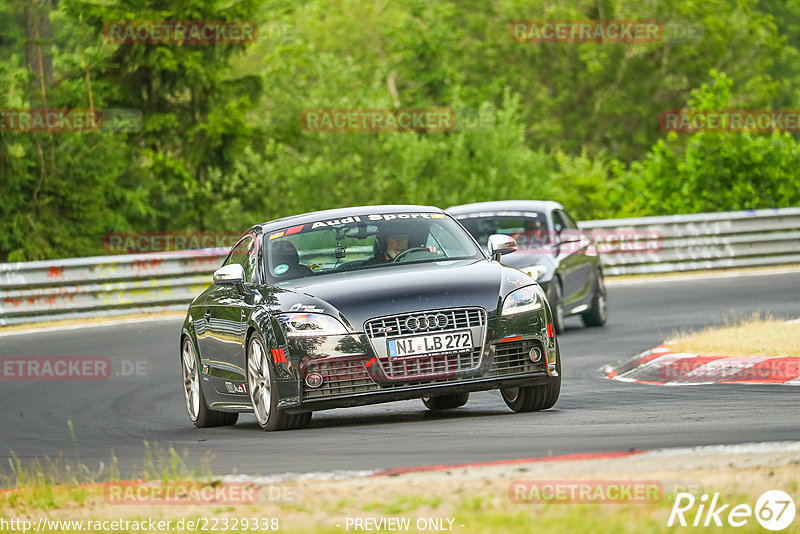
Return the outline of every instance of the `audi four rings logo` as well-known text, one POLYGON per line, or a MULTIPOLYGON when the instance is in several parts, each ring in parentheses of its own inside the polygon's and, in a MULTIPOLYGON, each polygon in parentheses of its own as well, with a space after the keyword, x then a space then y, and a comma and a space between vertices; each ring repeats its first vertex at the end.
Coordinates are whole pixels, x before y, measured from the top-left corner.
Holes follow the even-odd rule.
POLYGON ((446 315, 439 313, 440 314, 421 316, 413 316, 406 319, 404 325, 406 329, 413 331, 424 330, 428 330, 436 328, 445 328, 448 324, 448 319, 446 315))

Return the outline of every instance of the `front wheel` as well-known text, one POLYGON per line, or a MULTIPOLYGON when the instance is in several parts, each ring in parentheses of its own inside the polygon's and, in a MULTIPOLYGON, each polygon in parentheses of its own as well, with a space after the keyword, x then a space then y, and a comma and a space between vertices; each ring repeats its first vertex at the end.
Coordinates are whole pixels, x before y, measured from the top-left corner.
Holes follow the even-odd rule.
POLYGON ((238 413, 228 413, 209 409, 202 390, 199 373, 199 360, 192 340, 188 336, 184 338, 182 346, 182 369, 186 407, 191 420, 199 428, 204 428, 234 425, 238 419, 238 413))
POLYGON ((254 412, 259 426, 266 431, 272 431, 302 428, 310 424, 312 412, 290 414, 276 406, 279 400, 272 367, 265 348, 265 343, 259 334, 254 334, 248 344, 247 359, 247 371, 248 389, 254 412))
POLYGON ((555 405, 560 395, 561 383, 561 360, 560 351, 556 343, 556 369, 558 376, 550 378, 546 383, 533 386, 510 388, 501 389, 501 394, 505 402, 510 409, 517 413, 546 410, 555 405))
POLYGON ((453 409, 463 406, 468 402, 469 396, 469 392, 465 393, 460 393, 430 397, 425 397, 422 399, 425 406, 430 410, 435 411, 453 409))

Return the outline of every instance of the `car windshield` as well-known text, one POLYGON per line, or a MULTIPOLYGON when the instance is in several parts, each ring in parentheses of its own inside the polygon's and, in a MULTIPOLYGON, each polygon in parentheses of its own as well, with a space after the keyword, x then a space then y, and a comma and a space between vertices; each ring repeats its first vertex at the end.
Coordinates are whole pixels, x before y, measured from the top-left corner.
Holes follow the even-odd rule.
POLYGON ((520 250, 534 250, 542 247, 552 242, 545 214, 540 212, 526 211, 524 212, 505 212, 459 215, 459 221, 473 236, 480 243, 485 246, 489 236, 495 234, 508 235, 515 238, 520 250))
POLYGON ((438 213, 409 213, 379 213, 316 221, 272 232, 264 236, 266 243, 266 267, 268 282, 273 283, 331 273, 380 268, 403 263, 435 262, 483 257, 479 249, 459 225, 448 216, 438 213))

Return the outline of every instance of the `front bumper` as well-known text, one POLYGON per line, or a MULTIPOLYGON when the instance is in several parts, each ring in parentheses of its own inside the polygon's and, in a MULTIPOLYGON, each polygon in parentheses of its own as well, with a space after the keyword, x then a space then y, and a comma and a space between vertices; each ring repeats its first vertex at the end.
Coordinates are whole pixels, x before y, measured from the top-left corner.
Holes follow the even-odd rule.
POLYGON ((553 378, 545 373, 539 372, 528 375, 503 378, 487 378, 455 381, 451 383, 425 383, 411 384, 393 389, 383 389, 376 391, 357 393, 351 393, 341 396, 334 396, 312 400, 306 400, 301 403, 287 403, 279 406, 291 413, 296 413, 346 407, 358 406, 448 394, 481 391, 512 387, 522 387, 546 383, 553 378))
POLYGON ((375 343, 386 341, 371 339, 365 334, 289 340, 287 347, 288 357, 283 380, 278 380, 279 407, 292 412, 313 411, 332 408, 362 405, 462 392, 479 391, 544 383, 556 376, 556 346, 554 338, 548 336, 545 314, 537 312, 488 319, 482 346, 461 354, 425 356, 400 360, 389 360, 383 350, 375 350, 375 343), (311 388, 305 380, 311 373, 322 377, 321 384, 311 388))

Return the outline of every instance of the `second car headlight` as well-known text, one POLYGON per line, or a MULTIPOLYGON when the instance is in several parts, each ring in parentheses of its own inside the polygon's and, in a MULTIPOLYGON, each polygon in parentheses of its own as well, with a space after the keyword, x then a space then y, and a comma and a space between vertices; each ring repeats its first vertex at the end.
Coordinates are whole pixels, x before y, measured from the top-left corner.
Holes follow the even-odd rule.
POLYGON ((523 272, 529 275, 534 280, 538 280, 544 276, 547 272, 547 267, 540 265, 535 265, 519 269, 523 272))
POLYGON ((325 336, 328 335, 343 335, 348 333, 342 323, 333 317, 324 314, 310 313, 285 313, 277 316, 286 336, 291 337, 325 336))
POLYGON ((544 296, 542 291, 538 285, 530 285, 514 291, 505 298, 502 309, 502 315, 509 315, 541 309, 544 303, 544 296))

